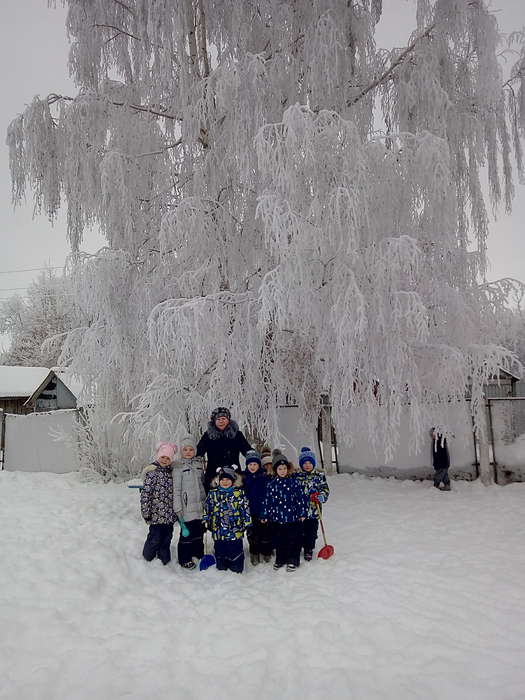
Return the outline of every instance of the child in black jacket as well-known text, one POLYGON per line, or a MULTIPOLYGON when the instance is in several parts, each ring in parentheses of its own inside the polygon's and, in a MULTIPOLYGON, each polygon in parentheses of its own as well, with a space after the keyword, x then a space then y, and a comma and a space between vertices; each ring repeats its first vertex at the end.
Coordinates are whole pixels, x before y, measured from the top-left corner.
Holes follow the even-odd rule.
POLYGON ((246 455, 246 471, 244 477, 244 489, 249 503, 252 520, 252 525, 247 532, 251 564, 255 566, 263 559, 266 563, 270 561, 272 550, 272 542, 269 524, 261 522, 261 511, 266 494, 266 490, 269 478, 261 464, 261 456, 254 450, 249 450, 246 455))

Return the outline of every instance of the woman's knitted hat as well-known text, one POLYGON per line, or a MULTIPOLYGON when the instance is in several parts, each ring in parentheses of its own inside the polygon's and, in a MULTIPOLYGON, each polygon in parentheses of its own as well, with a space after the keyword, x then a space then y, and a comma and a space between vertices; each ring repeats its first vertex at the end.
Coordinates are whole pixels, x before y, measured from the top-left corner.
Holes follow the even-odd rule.
POLYGON ((214 422, 220 417, 225 417, 229 420, 231 420, 231 413, 229 409, 225 407, 217 407, 211 412, 210 421, 214 422))

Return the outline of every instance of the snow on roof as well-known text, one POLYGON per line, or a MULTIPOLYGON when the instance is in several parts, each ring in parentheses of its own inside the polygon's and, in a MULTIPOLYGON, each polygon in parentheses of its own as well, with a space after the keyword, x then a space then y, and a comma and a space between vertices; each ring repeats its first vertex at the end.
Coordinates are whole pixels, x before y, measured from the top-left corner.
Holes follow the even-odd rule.
POLYGON ((28 397, 33 394, 36 388, 43 382, 50 372, 50 368, 38 367, 4 366, 0 365, 0 398, 28 397))

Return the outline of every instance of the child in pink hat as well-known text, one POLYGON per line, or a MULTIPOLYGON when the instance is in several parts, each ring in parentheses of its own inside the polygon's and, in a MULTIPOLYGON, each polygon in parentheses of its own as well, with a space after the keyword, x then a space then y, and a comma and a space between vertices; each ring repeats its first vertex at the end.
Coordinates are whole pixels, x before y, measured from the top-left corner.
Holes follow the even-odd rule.
POLYGON ((162 442, 157 445, 156 452, 156 460, 144 470, 144 483, 141 493, 141 508, 142 516, 149 527, 148 535, 143 548, 143 557, 148 561, 152 561, 157 556, 165 566, 171 559, 170 545, 173 534, 175 515, 173 508, 173 488, 172 465, 177 449, 176 444, 171 442, 162 442))

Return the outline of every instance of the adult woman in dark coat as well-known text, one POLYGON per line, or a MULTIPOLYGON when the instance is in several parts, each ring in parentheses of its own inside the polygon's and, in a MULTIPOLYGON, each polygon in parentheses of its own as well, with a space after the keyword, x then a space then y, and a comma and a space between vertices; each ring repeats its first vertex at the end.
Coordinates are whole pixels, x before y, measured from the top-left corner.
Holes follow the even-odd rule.
POLYGON ((226 466, 239 465, 239 457, 241 452, 244 456, 252 448, 236 422, 232 420, 230 410, 224 407, 219 407, 212 411, 206 432, 202 436, 197 446, 197 457, 206 455, 207 461, 204 483, 206 492, 209 491, 211 481, 216 475, 217 468, 226 466))

